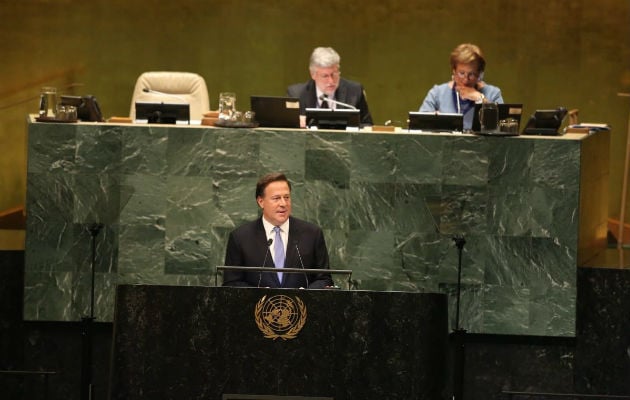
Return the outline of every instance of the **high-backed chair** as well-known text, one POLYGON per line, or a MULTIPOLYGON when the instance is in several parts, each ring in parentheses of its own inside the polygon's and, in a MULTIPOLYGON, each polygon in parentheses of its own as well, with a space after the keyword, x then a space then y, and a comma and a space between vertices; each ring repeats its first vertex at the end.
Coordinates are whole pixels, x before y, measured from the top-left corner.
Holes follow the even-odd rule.
POLYGON ((140 75, 137 80, 132 97, 130 109, 130 119, 135 120, 135 104, 137 101, 144 102, 152 102, 175 103, 188 102, 190 105, 190 120, 202 120, 203 113, 210 110, 208 91, 204 78, 195 73, 186 72, 164 71, 154 71, 152 72, 146 72, 140 75))

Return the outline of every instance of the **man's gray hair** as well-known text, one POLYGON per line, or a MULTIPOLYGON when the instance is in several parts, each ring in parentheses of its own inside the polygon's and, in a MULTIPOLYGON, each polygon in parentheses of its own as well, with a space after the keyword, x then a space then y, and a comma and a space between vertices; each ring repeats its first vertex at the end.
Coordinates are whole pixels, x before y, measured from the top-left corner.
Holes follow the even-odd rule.
POLYGON ((311 54, 309 68, 311 72, 315 72, 315 68, 327 68, 335 66, 340 64, 340 56, 333 48, 329 47, 316 47, 311 54))

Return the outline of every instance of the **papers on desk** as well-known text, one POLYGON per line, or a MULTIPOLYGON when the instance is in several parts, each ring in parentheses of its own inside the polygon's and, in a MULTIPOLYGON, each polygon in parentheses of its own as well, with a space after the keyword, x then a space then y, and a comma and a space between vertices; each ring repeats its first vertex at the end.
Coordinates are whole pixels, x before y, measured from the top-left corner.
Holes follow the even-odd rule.
POLYGON ((602 123, 591 123, 585 122, 579 124, 569 125, 568 128, 573 129, 579 129, 588 130, 592 132, 601 131, 610 131, 610 127, 608 124, 602 123))

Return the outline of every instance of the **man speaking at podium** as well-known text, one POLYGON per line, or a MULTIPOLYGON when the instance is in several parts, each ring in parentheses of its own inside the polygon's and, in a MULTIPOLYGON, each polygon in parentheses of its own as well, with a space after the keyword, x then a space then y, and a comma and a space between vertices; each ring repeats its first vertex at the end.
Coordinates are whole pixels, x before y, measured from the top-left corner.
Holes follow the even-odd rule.
POLYGON ((291 216, 291 184, 283 173, 271 173, 260 178, 256 186, 256 200, 262 211, 262 217, 258 219, 244 224, 230 233, 226 251, 225 266, 269 267, 271 271, 224 271, 223 286, 240 286, 282 288, 303 288, 320 289, 334 286, 331 275, 325 272, 313 274, 301 273, 283 273, 282 268, 320 269, 324 270, 329 268, 329 257, 323 233, 318 226, 291 216))

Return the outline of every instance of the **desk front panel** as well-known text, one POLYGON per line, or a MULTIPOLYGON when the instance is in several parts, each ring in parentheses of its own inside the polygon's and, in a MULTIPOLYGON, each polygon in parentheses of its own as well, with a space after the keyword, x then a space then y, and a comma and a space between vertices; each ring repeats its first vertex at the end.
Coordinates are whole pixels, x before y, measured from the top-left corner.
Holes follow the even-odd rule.
POLYGON ((333 268, 353 269, 353 281, 362 289, 387 291, 444 292, 450 295, 451 325, 454 317, 458 254, 452 238, 457 234, 465 237, 462 264, 461 326, 472 332, 484 333, 571 336, 575 334, 576 273, 578 246, 580 167, 583 137, 538 138, 534 137, 496 138, 446 134, 402 134, 320 131, 94 124, 56 124, 30 123, 29 132, 25 314, 27 320, 77 320, 88 313, 90 301, 91 225, 104 224, 96 239, 96 293, 95 314, 98 320, 112 320, 116 284, 215 285, 215 265, 222 265, 228 233, 237 226, 260 215, 254 196, 257 177, 269 171, 284 171, 293 183, 293 215, 317 223, 324 229, 333 268))

